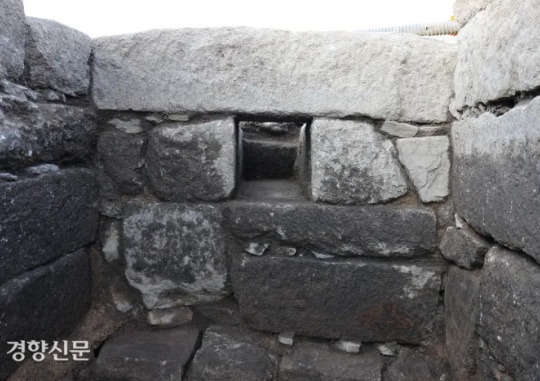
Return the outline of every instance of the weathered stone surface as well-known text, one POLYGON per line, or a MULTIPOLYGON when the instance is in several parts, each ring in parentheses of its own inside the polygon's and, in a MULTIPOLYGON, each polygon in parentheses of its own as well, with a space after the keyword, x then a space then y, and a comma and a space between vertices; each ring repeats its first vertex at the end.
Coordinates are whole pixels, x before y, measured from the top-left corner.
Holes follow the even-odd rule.
POLYGON ((540 262, 540 197, 536 196, 539 186, 537 173, 540 160, 540 130, 538 126, 540 122, 540 96, 524 107, 518 107, 498 118, 488 114, 484 114, 478 118, 455 123, 452 129, 452 139, 454 158, 452 186, 457 212, 476 230, 512 247, 519 248, 540 262))
POLYGON ((407 349, 402 352, 397 360, 393 364, 389 366, 384 375, 384 381, 409 381, 413 380, 432 381, 439 381, 447 379, 448 374, 445 374, 444 368, 430 359, 414 350, 407 349))
POLYGON ((384 123, 382 127, 381 126, 381 131, 393 136, 404 138, 409 138, 413 137, 417 134, 419 129, 418 126, 413 125, 405 123, 401 123, 387 120, 384 123))
POLYGON ((307 199, 303 196, 301 187, 295 179, 263 179, 259 180, 244 181, 240 183, 235 198, 236 200, 240 200, 254 202, 256 201, 265 203, 290 202, 295 202, 304 201, 307 199))
POLYGON ((330 349, 327 345, 323 344, 306 342, 296 345, 292 353, 284 356, 281 363, 280 370, 279 379, 285 381, 304 381, 321 380, 344 381, 380 381, 383 364, 380 355, 374 350, 357 355, 347 354, 330 349))
MULTIPOLYGON (((44 340, 50 342, 70 333, 89 308, 90 302, 90 267, 88 257, 84 250, 79 250, 73 253, 68 254, 45 266, 36 268, 2 284, 0 288, 0 303, 2 307, 0 311, 0 379, 5 379, 20 363, 14 362, 6 352, 12 348, 7 343, 8 341, 29 340, 44 340)), ((6 263, 2 260, 3 268, 6 263)))
POLYGON ((296 246, 324 253, 346 256, 411 257, 428 255, 435 250, 436 240, 436 217, 432 210, 424 208, 375 206, 361 207, 349 207, 322 205, 307 203, 272 204, 268 203, 232 202, 224 209, 226 225, 236 236, 249 242, 270 241, 272 249, 281 246, 296 246))
POLYGON ((213 326, 206 330, 203 337, 201 349, 197 351, 187 377, 187 381, 269 381, 274 379, 274 361, 266 350, 258 344, 258 340, 250 335, 250 331, 227 327, 213 326))
POLYGON ((148 324, 156 326, 165 327, 173 327, 183 325, 191 322, 193 317, 193 313, 190 308, 186 307, 172 307, 174 308, 160 309, 152 310, 148 312, 147 317, 148 324))
POLYGON ((248 323, 256 329, 278 332, 292 331, 299 335, 333 338, 347 337, 351 339, 372 342, 397 341, 407 343, 420 343, 426 336, 427 325, 433 320, 438 300, 441 268, 435 266, 385 263, 377 261, 357 260, 319 260, 306 258, 235 255, 232 273, 232 280, 235 296, 239 302, 241 312, 248 323))
POLYGON ((314 200, 333 203, 350 204, 377 203, 386 201, 404 195, 407 191, 407 186, 397 159, 394 147, 391 142, 375 132, 373 125, 364 122, 324 119, 315 119, 311 127, 311 172, 312 194, 314 200))
POLYGON ((0 168, 7 168, 20 169, 32 164, 42 162, 78 162, 87 159, 92 154, 95 137, 96 126, 90 113, 81 108, 69 106, 48 104, 35 104, 13 96, 0 96, 0 119, 0 168))
POLYGON ((448 135, 451 129, 451 124, 447 123, 446 124, 426 125, 422 125, 418 127, 418 132, 415 137, 422 137, 442 135, 448 135))
POLYGON ((136 194, 141 191, 144 183, 144 179, 142 171, 143 161, 143 148, 145 141, 142 136, 135 134, 130 134, 120 131, 106 131, 101 134, 99 138, 97 147, 99 160, 102 167, 105 172, 114 183, 118 191, 127 194, 136 194))
POLYGON ((486 103, 511 96, 517 92, 532 90, 540 86, 540 52, 537 48, 540 44, 540 34, 537 29, 540 16, 540 3, 536 0, 524 0, 517 2, 513 0, 498 0, 491 3, 486 9, 471 20, 460 32, 458 37, 459 41, 458 61, 455 74, 455 103, 453 107, 459 110, 482 103, 486 103))
POLYGON ((158 196, 168 201, 195 200, 214 201, 224 199, 230 196, 235 187, 236 177, 236 154, 235 127, 233 118, 227 118, 201 122, 177 123, 171 123, 155 129, 150 134, 147 155, 147 165, 149 179, 158 196))
POLYGON ((93 241, 97 230, 98 213, 94 206, 97 196, 95 179, 91 171, 83 169, 69 169, 58 172, 48 173, 34 178, 0 183, 0 239, 1 243, 0 258, 0 284, 30 268, 46 263, 55 258, 77 249, 93 241))
POLYGON ((102 347, 96 362, 94 372, 97 380, 122 380, 145 381, 153 379, 167 381, 176 381, 181 379, 186 365, 196 347, 199 331, 195 328, 181 328, 168 330, 129 333, 109 340, 102 347))
POLYGON ((456 0, 453 5, 454 15, 458 23, 463 26, 469 22, 476 14, 484 10, 488 5, 495 0, 456 0))
POLYGON ((59 172, 60 170, 59 166, 55 164, 40 164, 33 166, 29 167, 24 170, 24 173, 29 175, 32 176, 37 176, 48 173, 55 172, 59 172))
POLYGON ((243 325, 244 323, 239 311, 238 305, 236 301, 232 296, 221 300, 209 303, 196 305, 192 307, 195 313, 198 317, 208 321, 213 324, 228 325, 243 325))
POLYGON ((5 77, 12 79, 17 79, 23 73, 24 67, 25 43, 26 33, 24 7, 22 0, 0 0, 0 78, 5 77))
POLYGON ((208 205, 197 205, 165 204, 148 204, 138 207, 123 221, 123 241, 125 258, 127 263, 126 276, 131 285, 140 291, 147 308, 166 308, 182 305, 190 305, 220 299, 227 293, 227 270, 224 238, 221 229, 221 213, 216 207, 208 205))
POLYGON ((448 227, 440 243, 440 251, 447 259, 455 263, 459 266, 470 270, 470 269, 483 265, 484 258, 491 245, 486 241, 469 229, 464 227, 460 229, 453 227, 448 227))
POLYGON ((141 119, 131 119, 127 120, 117 119, 111 119, 108 123, 113 126, 117 129, 127 134, 137 134, 142 132, 143 128, 141 125, 141 119))
POLYGON ((34 101, 38 100, 39 97, 38 92, 32 90, 24 86, 2 79, 0 82, 0 93, 4 93, 6 95, 10 95, 14 96, 23 100, 34 101))
POLYGON ((270 122, 248 121, 240 121, 238 124, 241 129, 246 133, 253 133, 277 137, 281 137, 289 135, 298 135, 299 128, 299 124, 295 122, 270 122))
MULTIPOLYGON (((497 361, 491 354, 486 344, 480 339, 480 342, 478 354, 478 377, 480 380, 511 381, 515 381, 515 379, 509 375, 509 373, 507 369, 499 363, 497 361)), ((538 375, 531 375, 531 377, 526 377, 525 374, 522 380, 526 381, 531 380, 536 380, 538 375)))
POLYGON ((340 340, 335 343, 335 347, 340 350, 344 352, 352 354, 353 353, 359 353, 362 346, 362 343, 358 341, 354 342, 355 341, 341 340, 340 340))
POLYGON ((540 300, 540 266, 528 259, 516 253, 495 246, 488 252, 482 272, 480 288, 480 305, 479 334, 487 344, 495 358, 507 368, 516 380, 529 380, 531 375, 540 375, 540 326, 539 322, 540 300))
POLYGON ((27 21, 26 55, 25 60, 25 76, 30 86, 34 88, 51 88, 69 95, 87 94, 89 86, 89 64, 91 49, 91 40, 86 34, 51 20, 47 20, 29 17, 27 21))
POLYGON ((465 380, 472 379, 476 369, 477 360, 478 338, 476 331, 476 326, 478 322, 480 309, 480 298, 479 294, 480 278, 480 273, 465 270, 455 266, 450 266, 446 280, 445 291, 445 319, 446 341, 446 354, 454 375, 457 380, 465 380))
POLYGON ((120 237, 121 223, 118 221, 113 221, 108 223, 103 234, 102 241, 102 252, 105 259, 109 263, 119 259, 120 255, 120 237))
POLYGON ((423 202, 431 202, 442 201, 449 193, 449 174, 450 170, 449 147, 449 139, 445 136, 432 137, 398 139, 396 143, 399 154, 399 159, 405 167, 423 202))
POLYGON ((123 314, 127 313, 134 309, 134 300, 132 296, 133 290, 127 285, 123 282, 118 281, 114 280, 109 288, 111 299, 117 311, 123 314))
POLYGON ((378 119, 427 122, 442 122, 448 120, 448 106, 452 91, 452 83, 456 52, 455 46, 438 41, 410 35, 376 35, 351 32, 297 32, 243 28, 212 28, 151 31, 137 34, 94 39, 94 68, 93 95, 97 106, 102 109, 180 112, 184 111, 287 115, 295 114, 340 117, 354 115, 365 115, 378 119))

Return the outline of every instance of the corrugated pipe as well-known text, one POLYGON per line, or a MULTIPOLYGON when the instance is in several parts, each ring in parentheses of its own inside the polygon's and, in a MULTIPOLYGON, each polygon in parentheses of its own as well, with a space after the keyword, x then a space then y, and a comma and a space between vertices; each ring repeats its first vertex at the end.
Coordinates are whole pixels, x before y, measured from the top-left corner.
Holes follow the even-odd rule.
POLYGON ((367 33, 409 33, 424 36, 454 35, 458 33, 460 29, 459 23, 455 21, 449 21, 449 22, 422 24, 410 25, 394 27, 372 29, 366 30, 360 32, 367 33))

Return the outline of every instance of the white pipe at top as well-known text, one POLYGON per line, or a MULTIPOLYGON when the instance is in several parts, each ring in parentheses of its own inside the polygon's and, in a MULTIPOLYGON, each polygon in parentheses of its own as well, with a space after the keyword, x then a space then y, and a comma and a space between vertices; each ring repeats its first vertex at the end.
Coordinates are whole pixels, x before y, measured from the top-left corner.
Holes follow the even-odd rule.
POLYGON ((449 21, 449 22, 421 24, 410 25, 393 27, 372 29, 360 31, 362 33, 408 33, 415 34, 423 36, 429 36, 452 35, 458 33, 460 29, 460 25, 455 21, 449 21))

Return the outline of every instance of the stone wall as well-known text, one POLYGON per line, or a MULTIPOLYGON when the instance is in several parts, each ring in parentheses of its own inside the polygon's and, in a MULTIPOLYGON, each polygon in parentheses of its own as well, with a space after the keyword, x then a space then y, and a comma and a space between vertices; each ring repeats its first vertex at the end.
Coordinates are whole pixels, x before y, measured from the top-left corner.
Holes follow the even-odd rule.
POLYGON ((0 268, 0 379, 4 379, 19 365, 7 353, 11 348, 7 341, 32 340, 50 341, 66 338, 90 307, 91 274, 88 247, 95 239, 98 223, 97 199, 98 191, 96 176, 91 168, 96 136, 95 116, 87 98, 89 88, 91 39, 81 33, 52 21, 26 18, 21 0, 1 0, 0 5, 0 268))
MULTIPOLYGON (((110 380, 130 379, 243 380, 537 380, 540 373, 538 314, 540 285, 540 243, 536 203, 540 109, 537 43, 539 0, 456 2, 456 15, 464 26, 455 45, 420 36, 342 32, 293 32, 239 28, 162 30, 90 40, 81 33, 51 21, 25 18, 20 1, 0 0, 0 73, 0 261, 0 341, 75 338, 89 340, 96 358, 84 364, 27 361, 11 376, 11 380, 41 379, 110 380)), ((1 348, 0 380, 12 373, 18 365, 1 348)))
MULTIPOLYGON (((220 379, 207 373, 248 352, 222 354, 224 359, 216 358, 216 345, 253 344, 261 354, 261 363, 246 366, 243 372, 267 372, 292 381, 307 376, 303 356, 336 356, 348 369, 338 376, 330 361, 313 374, 340 380, 364 363, 377 380, 395 357, 380 355, 375 346, 412 345, 411 354, 402 347, 403 360, 412 355, 426 368, 413 375, 398 362, 394 373, 421 378, 438 366, 444 341, 442 283, 446 262, 438 250, 440 235, 454 220, 453 203, 449 188, 451 160, 449 107, 456 54, 455 46, 418 36, 398 35, 379 36, 348 33, 298 33, 238 28, 146 32, 133 35, 101 38, 94 41, 93 94, 101 119, 97 149, 103 221, 102 252, 110 268, 141 295, 129 300, 130 314, 142 313, 156 325, 171 326, 170 319, 185 323, 186 310, 195 314, 192 324, 198 325, 197 312, 215 309, 226 299, 237 309, 234 319, 209 320, 220 325, 241 319, 244 333, 205 333, 188 379, 220 379), (308 340, 307 347, 280 362, 283 353, 251 341, 262 332, 308 340), (366 349, 353 359, 329 348, 337 343, 347 348, 363 342, 366 349), (313 337, 325 344, 311 349, 313 337), (432 353, 429 360, 417 351, 432 353)), ((98 375, 131 372, 112 357, 100 357, 94 370, 98 375)))
POLYGON ((540 289, 540 244, 538 210, 538 182, 540 106, 539 92, 540 76, 538 49, 538 24, 540 1, 493 1, 471 19, 458 36, 458 61, 454 80, 456 95, 453 108, 458 121, 453 123, 451 136, 454 158, 451 180, 456 209, 456 226, 446 231, 441 248, 442 253, 453 263, 446 281, 446 336, 450 363, 459 379, 504 380, 537 380, 540 376, 540 331, 538 321, 540 289))

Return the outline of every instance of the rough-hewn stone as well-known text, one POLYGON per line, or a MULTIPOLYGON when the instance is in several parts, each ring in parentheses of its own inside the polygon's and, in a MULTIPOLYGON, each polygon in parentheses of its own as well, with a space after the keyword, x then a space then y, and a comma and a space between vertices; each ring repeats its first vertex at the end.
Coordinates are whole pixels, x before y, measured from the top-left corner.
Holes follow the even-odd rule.
POLYGON ((453 5, 454 15, 457 22, 463 26, 469 22, 476 14, 484 10, 488 5, 495 0, 456 0, 453 5))
MULTIPOLYGON (((89 308, 90 302, 90 266, 87 254, 84 250, 78 250, 59 259, 45 266, 36 268, 2 284, 0 288, 0 303, 2 307, 0 311, 0 379, 5 379, 20 363, 13 361, 7 353, 11 348, 7 341, 32 340, 44 340, 48 343, 70 333, 89 308)), ((2 261, 4 268, 6 262, 2 261)))
POLYGON ((311 126, 311 175, 312 195, 314 200, 334 203, 351 204, 378 203, 402 196, 407 192, 407 186, 397 159, 394 147, 389 140, 385 140, 374 129, 373 125, 366 122, 349 121, 326 119, 316 119, 311 126))
POLYGON ((440 136, 436 137, 430 137, 398 139, 396 143, 399 154, 399 159, 405 167, 423 202, 429 202, 442 201, 449 193, 449 174, 450 170, 449 149, 449 139, 445 136, 440 136))
POLYGON ((486 113, 478 118, 454 123, 452 130, 452 140, 454 156, 452 186, 457 212, 476 230, 512 247, 520 248, 540 262, 540 197, 536 196, 539 186, 537 173, 540 156, 539 146, 540 142, 540 96, 526 106, 516 108, 499 117, 486 113))
POLYGON ((507 368, 516 380, 529 380, 531 376, 540 374, 540 326, 538 322, 540 307, 540 266, 517 253, 497 247, 494 247, 488 252, 482 272, 480 288, 480 305, 479 334, 487 344, 494 357, 507 368))
POLYGON ((485 255, 490 248, 490 244, 479 236, 469 229, 464 227, 460 229, 453 227, 448 227, 440 243, 440 251, 447 259, 466 269, 471 269, 482 265, 484 260, 485 255))
MULTIPOLYGON (((516 380, 509 375, 509 371, 494 358, 486 344, 480 339, 480 343, 478 353, 477 364, 478 378, 481 380, 512 381, 516 380)), ((537 375, 531 375, 531 377, 527 377, 524 374, 523 381, 535 380, 537 375)), ((469 381, 468 379, 463 381, 469 381)))
POLYGON ((192 307, 196 316, 213 324, 219 324, 231 326, 238 325, 245 325, 240 314, 237 302, 233 297, 230 297, 214 302, 196 305, 192 307))
POLYGON ((480 273, 465 270, 455 266, 451 266, 448 272, 445 284, 445 319, 446 341, 446 353, 454 375, 457 380, 467 380, 473 378, 477 362, 478 337, 476 333, 476 326, 478 322, 480 309, 480 298, 479 294, 480 278, 480 273))
POLYGON ((384 381, 410 381, 414 380, 431 381, 439 381, 449 379, 443 367, 431 359, 411 349, 407 349, 401 352, 397 360, 388 367, 384 374, 384 381))
POLYGON ((13 96, 0 96, 0 168, 8 168, 19 169, 35 163, 56 161, 67 162, 78 162, 88 159, 93 152, 95 137, 96 126, 90 113, 79 107, 49 104, 35 104, 13 96))
POLYGON ((393 136, 404 138, 409 138, 413 137, 417 134, 419 130, 418 126, 413 125, 405 123, 401 123, 387 120, 381 128, 381 131, 393 136))
POLYGON ((279 379, 285 381, 304 381, 321 380, 344 381, 380 381, 383 364, 382 360, 378 352, 373 350, 357 355, 348 354, 334 350, 324 344, 303 342, 297 345, 291 354, 288 354, 283 357, 280 368, 279 379))
POLYGON ((193 313, 189 307, 172 307, 174 308, 161 309, 157 309, 149 311, 147 315, 147 320, 148 324, 156 326, 165 327, 173 327, 183 325, 191 322, 193 317, 193 313))
POLYGON ((107 262, 112 262, 120 258, 120 235, 121 225, 119 221, 113 221, 109 222, 104 230, 102 240, 102 252, 104 257, 107 262))
POLYGON ((180 112, 184 111, 287 115, 295 114, 325 116, 367 115, 373 118, 425 122, 445 122, 449 117, 448 106, 452 91, 452 78, 455 65, 455 46, 431 39, 410 35, 377 35, 352 32, 297 32, 242 28, 212 28, 151 31, 137 34, 94 39, 93 95, 97 106, 102 109, 180 112))
POLYGON ((180 328, 178 329, 130 333, 108 340, 103 346, 96 361, 94 371, 95 379, 104 380, 123 380, 144 381, 153 379, 167 381, 176 381, 182 378, 185 366, 196 347, 199 331, 195 328, 180 328))
POLYGON ((83 33, 54 21, 28 17, 27 22, 26 55, 25 60, 25 76, 30 86, 34 88, 50 88, 70 95, 87 94, 89 86, 89 64, 91 49, 91 39, 83 33))
POLYGON ((320 252, 343 256, 409 257, 428 255, 434 251, 436 242, 436 217, 432 210, 424 208, 376 206, 358 207, 351 207, 320 205, 309 203, 276 204, 248 202, 232 202, 225 207, 226 226, 238 237, 248 242, 269 241, 272 249, 281 246, 294 246, 320 252))
POLYGON ((397 341, 407 343, 420 343, 426 336, 427 327, 433 319, 438 301, 441 268, 434 266, 384 263, 379 261, 355 260, 322 260, 294 257, 290 258, 282 257, 235 255, 232 273, 232 280, 235 296, 239 302, 241 312, 248 323, 256 329, 278 332, 292 331, 300 335, 334 338, 345 337, 362 341, 397 341))
POLYGON ((143 148, 145 141, 142 136, 135 134, 130 134, 120 131, 106 131, 101 134, 98 140, 97 150, 100 163, 103 169, 113 182, 119 192, 127 194, 136 194, 141 191, 144 183, 144 179, 142 171, 143 161, 143 148))
POLYGON ((147 152, 147 166, 149 179, 155 191, 159 197, 169 201, 194 200, 214 201, 224 199, 230 196, 235 187, 236 177, 236 154, 235 127, 233 118, 227 118, 208 121, 183 123, 171 123, 155 129, 151 132, 147 152))
POLYGON ((512 96, 517 92, 532 90, 540 86, 540 52, 537 48, 540 44, 540 33, 538 33, 538 21, 540 17, 540 3, 536 0, 524 0, 517 2, 513 0, 498 0, 491 3, 486 9, 471 20, 459 33, 459 42, 458 61, 455 74, 455 104, 453 108, 460 110, 467 106, 471 106, 512 96))
POLYGON ((95 179, 91 171, 83 169, 68 169, 58 172, 53 172, 29 179, 21 179, 16 182, 0 182, 0 239, 1 243, 0 258, 0 284, 24 271, 47 262, 55 258, 77 249, 93 241, 97 230, 98 213, 94 205, 97 198, 95 179))
POLYGON ((205 331, 202 341, 202 345, 195 355, 187 377, 187 381, 269 381, 274 379, 274 364, 275 360, 271 358, 267 350, 260 346, 257 339, 251 336, 249 331, 236 328, 213 326, 205 331))
POLYGON ((38 100, 39 96, 37 92, 30 89, 26 87, 9 81, 1 78, 0 83, 0 93, 4 93, 6 95, 10 95, 14 96, 23 100, 34 101, 38 100))
POLYGON ((22 0, 0 0, 0 78, 5 77, 12 79, 17 79, 23 73, 24 67, 25 43, 26 33, 24 7, 22 0))
MULTIPOLYGON (((143 132, 143 128, 141 124, 141 119, 130 119, 126 120, 120 119, 111 119, 108 123, 113 126, 118 130, 123 132, 127 134, 137 134, 143 132)), ((160 119, 160 123, 162 122, 160 119)))
POLYGON ((165 204, 148 204, 135 207, 132 214, 123 221, 123 241, 125 258, 127 263, 126 276, 131 285, 141 292, 145 305, 149 308, 167 308, 180 305, 190 305, 222 298, 227 292, 227 274, 224 238, 221 229, 221 213, 216 207, 208 205, 165 204))

